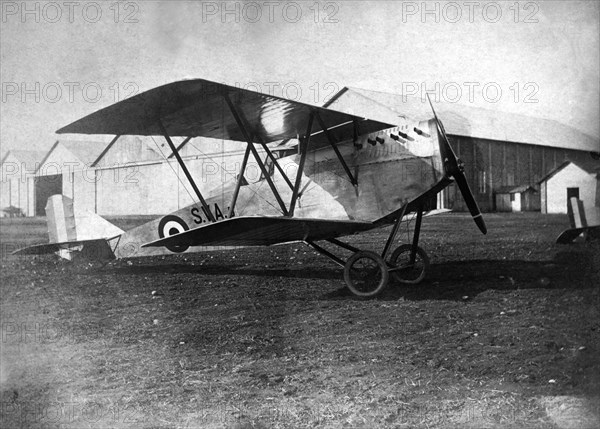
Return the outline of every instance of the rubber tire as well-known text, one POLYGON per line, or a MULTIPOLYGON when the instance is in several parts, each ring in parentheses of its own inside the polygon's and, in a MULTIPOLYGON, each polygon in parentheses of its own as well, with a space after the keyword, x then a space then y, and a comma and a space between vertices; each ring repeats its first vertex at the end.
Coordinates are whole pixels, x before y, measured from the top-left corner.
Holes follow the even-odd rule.
MULTIPOLYGON (((392 271, 391 273, 394 278, 399 282, 405 284, 418 284, 424 280, 429 270, 430 265, 430 261, 428 256, 426 252, 421 247, 417 246, 417 251, 416 258, 420 257, 423 263, 423 268, 421 272, 417 278, 413 279, 403 279, 398 271, 392 271)), ((403 244, 394 250, 390 258, 389 265, 393 267, 397 265, 398 258, 404 253, 412 251, 412 244, 403 244)))
POLYGON ((389 282, 389 272, 386 264, 378 254, 370 251, 358 251, 349 258, 344 267, 344 279, 347 286, 353 294, 361 298, 372 298, 380 294, 387 286, 389 282), (353 264, 358 260, 363 258, 370 259, 378 265, 379 271, 381 274, 381 278, 376 287, 372 290, 365 292, 356 288, 351 274, 353 264))

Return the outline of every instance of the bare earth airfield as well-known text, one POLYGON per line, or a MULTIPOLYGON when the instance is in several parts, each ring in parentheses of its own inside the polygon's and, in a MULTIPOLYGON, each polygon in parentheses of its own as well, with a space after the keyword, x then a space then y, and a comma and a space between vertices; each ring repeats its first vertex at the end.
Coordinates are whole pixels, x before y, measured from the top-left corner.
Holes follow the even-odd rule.
MULTIPOLYGON (((569 224, 566 215, 486 214, 490 234, 481 236, 466 214, 450 214, 424 219, 422 240, 432 259, 431 273, 423 284, 409 287, 394 283, 376 300, 359 300, 346 290, 340 269, 301 243, 264 248, 114 261, 106 265, 62 261, 57 256, 17 257, 8 255, 11 249, 46 240, 45 222, 40 218, 1 219, 2 257, 2 427, 40 428, 303 427, 551 428, 597 427, 600 389, 600 247, 596 244, 555 245, 554 238, 569 224)), ((362 248, 378 248, 387 235, 388 228, 350 238, 362 248)), ((126 229, 145 219, 110 219, 126 229)))

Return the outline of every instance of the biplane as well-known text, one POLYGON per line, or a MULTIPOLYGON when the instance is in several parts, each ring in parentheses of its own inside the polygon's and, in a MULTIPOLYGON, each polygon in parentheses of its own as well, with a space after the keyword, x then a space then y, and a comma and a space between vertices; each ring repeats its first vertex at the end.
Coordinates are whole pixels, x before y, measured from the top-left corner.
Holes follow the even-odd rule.
POLYGON ((62 252, 63 256, 75 251, 110 258, 120 258, 204 251, 215 248, 265 246, 294 242, 305 243, 343 268, 345 284, 355 295, 365 298, 376 296, 384 290, 392 275, 398 282, 414 284, 424 280, 429 266, 428 254, 418 245, 423 215, 435 213, 427 204, 443 189, 455 181, 477 226, 485 235, 486 226, 466 179, 462 162, 457 158, 431 102, 431 115, 425 119, 413 119, 399 114, 394 121, 373 119, 209 81, 195 79, 170 83, 139 94, 97 111, 60 129, 56 133, 113 135, 114 140, 123 135, 156 136, 165 139, 194 193, 195 201, 192 205, 125 232, 95 214, 78 211, 71 200, 60 195, 49 198, 47 209, 51 243, 29 247, 16 252, 20 254, 62 252), (194 137, 247 143, 237 179, 214 195, 204 195, 179 152, 184 143, 194 137), (380 253, 356 248, 340 238, 390 225, 391 229, 380 253), (401 223, 414 220, 412 241, 393 248, 401 223), (262 173, 260 182, 248 183, 244 175, 251 155, 262 173), (352 253, 348 260, 335 255, 332 246, 352 253), (177 146, 174 141, 175 137, 183 139, 177 146), (289 155, 280 148, 293 149, 289 155))

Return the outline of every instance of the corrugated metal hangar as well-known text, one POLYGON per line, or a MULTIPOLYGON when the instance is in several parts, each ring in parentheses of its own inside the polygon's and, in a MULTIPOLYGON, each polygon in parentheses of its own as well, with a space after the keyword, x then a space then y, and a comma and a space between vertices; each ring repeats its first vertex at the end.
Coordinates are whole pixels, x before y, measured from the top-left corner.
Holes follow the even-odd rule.
MULTIPOLYGON (((47 153, 30 151, 10 151, 1 159, 2 177, 0 193, 0 207, 6 215, 42 216, 48 195, 61 193, 75 200, 79 206, 102 215, 155 215, 169 213, 193 203, 192 193, 173 155, 162 138, 123 136, 110 142, 58 140, 47 153)), ((465 162, 465 172, 477 202, 483 211, 516 209, 517 205, 509 203, 513 190, 522 188, 528 191, 526 204, 519 204, 518 210, 540 210, 550 213, 567 213, 567 188, 574 188, 573 184, 560 178, 571 176, 570 169, 580 168, 586 175, 581 175, 582 190, 579 195, 587 205, 600 204, 598 181, 600 162, 592 158, 591 153, 600 151, 599 140, 568 126, 554 121, 448 103, 434 103, 457 155, 465 162)), ((207 197, 216 193, 227 183, 235 180, 245 149, 245 143, 194 138, 175 141, 190 171, 207 197)), ((393 123, 398 116, 406 115, 418 119, 432 117, 428 102, 400 95, 345 87, 326 104, 333 109, 393 123)), ((452 185, 438 195, 437 206, 462 211, 466 208, 457 188, 452 185)), ((246 175, 250 183, 261 178, 258 166, 249 164, 246 175)))

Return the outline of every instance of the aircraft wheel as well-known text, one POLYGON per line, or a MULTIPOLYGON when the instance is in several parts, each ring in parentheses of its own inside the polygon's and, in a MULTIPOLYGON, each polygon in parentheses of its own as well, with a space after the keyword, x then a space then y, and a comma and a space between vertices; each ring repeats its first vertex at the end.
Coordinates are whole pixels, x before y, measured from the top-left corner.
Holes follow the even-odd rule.
POLYGON ((417 250, 414 264, 410 264, 410 259, 412 248, 412 244, 403 244, 394 250, 391 256, 389 264, 392 268, 391 272, 393 276, 398 282, 406 284, 417 284, 424 280, 429 269, 430 263, 429 257, 421 247, 417 246, 417 250))
POLYGON ((369 251, 358 251, 347 260, 344 269, 344 279, 351 292, 355 295, 364 298, 370 298, 374 297, 383 291, 387 285, 389 280, 389 274, 387 266, 381 257, 376 253, 369 251))

